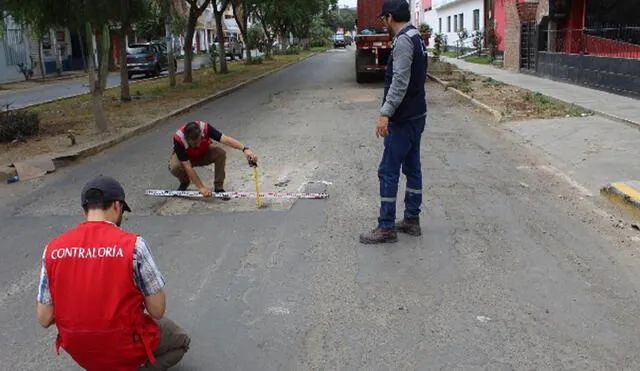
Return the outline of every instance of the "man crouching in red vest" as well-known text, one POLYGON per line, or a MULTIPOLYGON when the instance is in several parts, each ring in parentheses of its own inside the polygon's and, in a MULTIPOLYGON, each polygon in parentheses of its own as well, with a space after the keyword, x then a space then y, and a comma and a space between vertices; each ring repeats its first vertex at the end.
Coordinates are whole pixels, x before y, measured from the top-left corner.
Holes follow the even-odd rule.
POLYGON ((82 192, 81 199, 86 221, 50 241, 44 252, 37 302, 37 319, 45 329, 55 323, 58 331, 56 351, 61 347, 83 368, 90 371, 102 371, 165 370, 179 362, 189 347, 190 338, 183 330, 170 320, 163 318, 166 306, 164 290, 165 280, 155 264, 155 260, 143 238, 119 228, 125 211, 131 211, 125 200, 124 190, 117 181, 109 177, 100 176, 87 183, 82 192))
POLYGON ((180 182, 178 190, 185 191, 192 181, 203 196, 208 197, 212 195, 211 190, 205 186, 195 171, 194 167, 214 164, 214 192, 225 193, 223 186, 225 178, 226 153, 224 149, 213 144, 213 140, 242 151, 248 160, 257 162, 257 156, 248 148, 235 139, 223 134, 205 121, 192 121, 179 128, 173 136, 173 149, 169 162, 169 170, 180 182))

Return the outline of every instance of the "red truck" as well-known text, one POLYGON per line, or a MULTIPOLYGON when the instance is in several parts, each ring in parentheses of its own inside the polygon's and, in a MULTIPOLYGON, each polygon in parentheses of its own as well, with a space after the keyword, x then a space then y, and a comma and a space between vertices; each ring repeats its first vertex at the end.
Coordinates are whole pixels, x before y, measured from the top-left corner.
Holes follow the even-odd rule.
POLYGON ((356 51, 355 63, 356 73, 356 79, 358 83, 366 82, 377 75, 381 75, 385 71, 387 62, 392 50, 392 38, 379 16, 382 8, 383 0, 358 0, 357 5, 357 12, 356 23, 357 33, 355 37, 356 51))

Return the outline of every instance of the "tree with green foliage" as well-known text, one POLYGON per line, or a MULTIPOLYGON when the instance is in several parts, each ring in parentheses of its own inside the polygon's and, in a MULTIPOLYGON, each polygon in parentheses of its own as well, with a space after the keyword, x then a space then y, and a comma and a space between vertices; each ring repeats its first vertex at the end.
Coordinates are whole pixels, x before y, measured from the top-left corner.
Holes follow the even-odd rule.
POLYGON ((265 47, 265 59, 271 59, 272 49, 276 36, 273 28, 272 27, 275 21, 275 16, 278 6, 277 0, 257 0, 252 3, 252 7, 251 14, 257 19, 261 26, 266 40, 265 47))
POLYGON ((30 28, 42 31, 54 28, 68 28, 74 30, 84 30, 89 46, 87 61, 89 65, 89 84, 92 96, 92 106, 94 114, 96 127, 101 133, 109 130, 109 125, 102 104, 102 99, 105 88, 108 71, 108 61, 110 45, 109 28, 110 24, 118 22, 121 15, 119 3, 115 6, 112 1, 102 0, 4 0, 2 7, 19 23, 30 28), (94 61, 97 55, 97 77, 95 72, 94 61), (97 54, 95 50, 97 46, 97 54))
POLYGON ((269 58, 274 39, 279 35, 284 42, 282 48, 287 48, 288 36, 290 33, 299 38, 306 38, 310 36, 313 20, 316 15, 323 14, 336 6, 338 0, 254 0, 252 11, 252 15, 259 21, 263 28, 267 42, 267 58, 269 58))
POLYGON ((324 22, 321 16, 316 16, 313 20, 310 30, 310 43, 312 47, 321 47, 328 46, 333 32, 324 22))
POLYGON ((233 10, 234 17, 240 29, 243 40, 245 40, 246 51, 246 55, 247 63, 251 63, 251 50, 252 48, 248 46, 249 40, 249 36, 248 17, 249 19, 252 3, 261 0, 231 0, 231 3, 233 10))
POLYGON ((131 30, 134 23, 147 19, 153 15, 152 10, 152 2, 149 0, 117 0, 113 5, 118 5, 119 11, 116 20, 119 25, 117 33, 118 37, 120 73, 121 80, 120 89, 122 102, 127 102, 131 101, 127 63, 127 36, 131 30))
MULTIPOLYGON (((190 84, 193 80, 192 66, 193 54, 193 40, 198 19, 210 4, 211 4, 212 0, 185 0, 189 6, 189 10, 187 20, 187 25, 185 37, 185 51, 184 70, 183 81, 190 84)), ((214 8, 215 10, 215 3, 214 8)))
POLYGON ((346 30, 353 30, 355 26, 356 18, 356 13, 355 9, 343 8, 337 8, 329 11, 325 20, 330 29, 334 31, 338 28, 343 28, 346 30))
POLYGON ((252 24, 254 25, 250 26, 247 32, 247 38, 246 43, 247 49, 253 50, 254 49, 263 50, 264 31, 263 31, 262 27, 256 24, 252 24))

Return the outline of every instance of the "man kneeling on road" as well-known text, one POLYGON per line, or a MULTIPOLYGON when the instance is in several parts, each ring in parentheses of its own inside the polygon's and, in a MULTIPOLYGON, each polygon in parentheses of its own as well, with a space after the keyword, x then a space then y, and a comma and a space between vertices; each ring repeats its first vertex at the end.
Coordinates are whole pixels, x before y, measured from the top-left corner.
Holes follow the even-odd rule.
POLYGON ((163 276, 156 266, 154 258, 143 238, 120 229, 124 211, 131 211, 125 200, 124 190, 117 181, 109 177, 100 176, 87 183, 82 192, 81 199, 86 221, 50 241, 44 252, 37 301, 37 320, 45 329, 56 323, 57 330, 56 351, 61 347, 82 367, 90 371, 106 370, 121 371, 148 370, 165 370, 177 364, 189 349, 190 337, 178 326, 168 319, 163 318, 166 306, 163 276))
POLYGON ((214 144, 213 140, 239 150, 252 162, 257 162, 257 156, 248 148, 235 139, 223 134, 206 122, 200 121, 187 123, 177 130, 173 137, 173 150, 169 162, 169 170, 180 182, 178 190, 185 191, 192 181, 203 196, 208 197, 212 195, 211 190, 205 186, 195 171, 193 167, 204 166, 214 163, 214 190, 217 194, 226 192, 223 187, 225 176, 226 154, 225 150, 214 144))

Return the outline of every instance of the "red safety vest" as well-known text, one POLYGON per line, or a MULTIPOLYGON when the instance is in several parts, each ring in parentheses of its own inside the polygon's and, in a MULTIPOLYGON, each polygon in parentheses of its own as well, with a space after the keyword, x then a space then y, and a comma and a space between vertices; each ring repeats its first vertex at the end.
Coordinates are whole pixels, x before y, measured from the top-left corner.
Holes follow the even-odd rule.
POLYGON ((153 353, 160 341, 159 327, 151 317, 144 313, 143 294, 135 285, 133 274, 133 257, 136 235, 126 232, 110 222, 82 222, 75 228, 52 240, 46 248, 45 262, 54 308, 54 316, 57 329, 56 352, 61 346, 81 366, 90 371, 135 371, 148 360, 155 362, 153 353))
POLYGON ((199 124, 203 138, 202 139, 199 147, 190 147, 185 137, 185 133, 184 131, 186 124, 179 128, 174 135, 173 138, 183 145, 188 156, 189 160, 194 160, 199 158, 207 152, 209 147, 212 142, 211 138, 209 138, 208 127, 208 123, 201 121, 195 121, 199 124))

